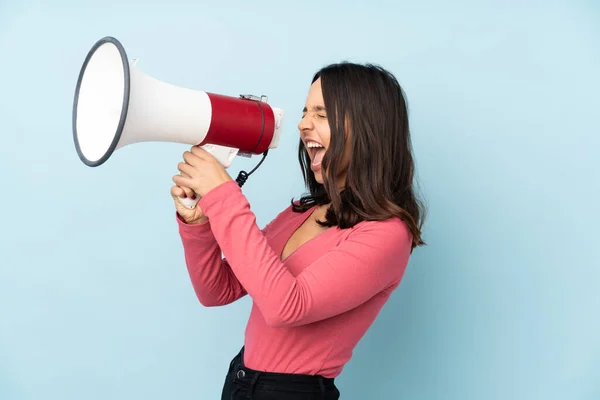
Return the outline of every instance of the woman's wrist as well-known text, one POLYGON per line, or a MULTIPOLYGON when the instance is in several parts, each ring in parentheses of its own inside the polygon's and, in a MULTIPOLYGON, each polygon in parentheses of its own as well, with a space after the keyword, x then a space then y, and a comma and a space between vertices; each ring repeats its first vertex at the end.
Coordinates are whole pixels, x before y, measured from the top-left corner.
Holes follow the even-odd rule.
POLYGON ((206 217, 202 217, 197 219, 189 221, 190 222, 186 221, 187 224, 194 225, 204 224, 204 223, 208 222, 208 218, 206 217))

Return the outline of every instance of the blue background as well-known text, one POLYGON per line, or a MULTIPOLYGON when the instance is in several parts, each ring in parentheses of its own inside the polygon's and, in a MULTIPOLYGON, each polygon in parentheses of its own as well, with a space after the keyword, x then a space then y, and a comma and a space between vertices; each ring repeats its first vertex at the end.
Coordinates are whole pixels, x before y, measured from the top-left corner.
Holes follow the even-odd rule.
MULTIPOLYGON (((415 252, 404 280, 338 380, 344 399, 555 399, 588 400, 600 398, 600 265, 599 227, 600 7, 599 1, 357 1, 351 2, 197 1, 140 2, 0 1, 0 363, 0 399, 218 399, 229 359, 239 350, 250 305, 249 298, 224 308, 204 309, 196 299, 188 279, 169 190, 185 144, 145 143, 121 149, 101 168, 89 169, 78 160, 72 141, 71 108, 76 79, 86 54, 96 40, 109 34, 121 40, 131 58, 140 57, 138 68, 168 83, 235 96, 241 93, 267 94, 270 104, 287 110, 283 141, 244 187, 261 227, 304 190, 296 159, 297 125, 313 72, 327 63, 343 60, 376 62, 396 73, 408 96, 420 185, 430 208, 424 235, 429 245, 415 252)), ((253 167, 259 158, 236 159, 229 173, 253 167)))

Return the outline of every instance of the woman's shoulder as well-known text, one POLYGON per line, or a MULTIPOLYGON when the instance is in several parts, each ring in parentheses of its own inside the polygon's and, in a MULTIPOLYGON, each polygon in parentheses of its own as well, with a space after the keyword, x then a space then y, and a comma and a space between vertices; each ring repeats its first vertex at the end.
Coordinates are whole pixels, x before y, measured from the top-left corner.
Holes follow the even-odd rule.
POLYGON ((371 241, 375 243, 384 244, 387 242, 397 246, 399 242, 412 243, 412 233, 407 223, 398 217, 393 217, 382 220, 364 220, 349 229, 348 237, 355 239, 359 238, 363 240, 371 241))

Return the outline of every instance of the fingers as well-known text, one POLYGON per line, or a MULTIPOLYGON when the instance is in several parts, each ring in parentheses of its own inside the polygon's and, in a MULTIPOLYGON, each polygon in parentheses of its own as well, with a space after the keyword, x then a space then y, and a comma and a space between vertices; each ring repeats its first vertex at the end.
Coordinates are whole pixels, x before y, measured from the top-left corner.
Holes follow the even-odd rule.
POLYGON ((197 156, 188 151, 185 151, 182 156, 183 160, 187 163, 191 165, 197 163, 197 159, 196 161, 197 156))
POLYGON ((182 176, 185 178, 191 178, 195 173, 195 168, 189 164, 188 163, 180 162, 177 166, 178 170, 180 171, 182 176))
POLYGON ((189 189, 188 187, 182 186, 173 186, 171 190, 171 194, 177 197, 195 199, 196 195, 193 190, 189 189))
POLYGON ((194 155, 200 158, 201 159, 205 160, 209 159, 212 154, 211 154, 201 146, 193 146, 190 151, 194 155))
POLYGON ((181 196, 181 197, 185 197, 193 199, 197 198, 193 190, 183 186, 184 187, 180 187, 186 196, 181 196))
MULTIPOLYGON (((193 167, 186 163, 180 162, 178 165, 178 169, 180 172, 180 176, 186 179, 190 179, 194 169, 193 167)), ((187 197, 195 199, 195 194, 193 190, 188 187, 184 185, 180 185, 179 187, 184 194, 178 197, 187 197)))
POLYGON ((173 181, 177 186, 173 187, 171 190, 172 195, 183 198, 186 197, 194 199, 196 198, 195 192, 188 187, 192 185, 192 177, 197 173, 196 168, 201 166, 202 162, 208 159, 210 153, 198 146, 192 146, 191 150, 183 152, 183 158, 185 162, 180 162, 178 165, 178 169, 181 174, 173 176, 173 181))
POLYGON ((186 193, 185 192, 181 187, 177 186, 173 186, 172 188, 171 186, 171 195, 175 197, 179 197, 182 198, 186 197, 186 193))
POLYGON ((196 194, 190 189, 184 186, 183 187, 177 186, 173 186, 171 189, 171 195, 176 197, 183 198, 191 198, 193 201, 196 197, 196 194))
MULTIPOLYGON (((185 192, 186 192, 186 197, 188 194, 187 190, 191 190, 188 188, 193 185, 193 182, 191 178, 188 178, 181 175, 174 175, 172 179, 175 184, 185 192)), ((193 190, 192 192, 189 193, 193 193, 193 190)))
POLYGON ((197 167, 199 166, 206 157, 205 154, 208 153, 204 150, 199 151, 192 147, 191 151, 187 151, 183 153, 183 158, 185 162, 192 166, 197 167))

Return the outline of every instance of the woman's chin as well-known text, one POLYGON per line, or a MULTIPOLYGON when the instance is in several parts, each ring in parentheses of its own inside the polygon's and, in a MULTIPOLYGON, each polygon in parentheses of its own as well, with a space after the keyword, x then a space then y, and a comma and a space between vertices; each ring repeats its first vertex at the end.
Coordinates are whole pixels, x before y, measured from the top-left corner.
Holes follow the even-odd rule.
POLYGON ((319 184, 323 184, 323 180, 321 171, 319 168, 317 171, 313 170, 313 174, 315 179, 319 184))

